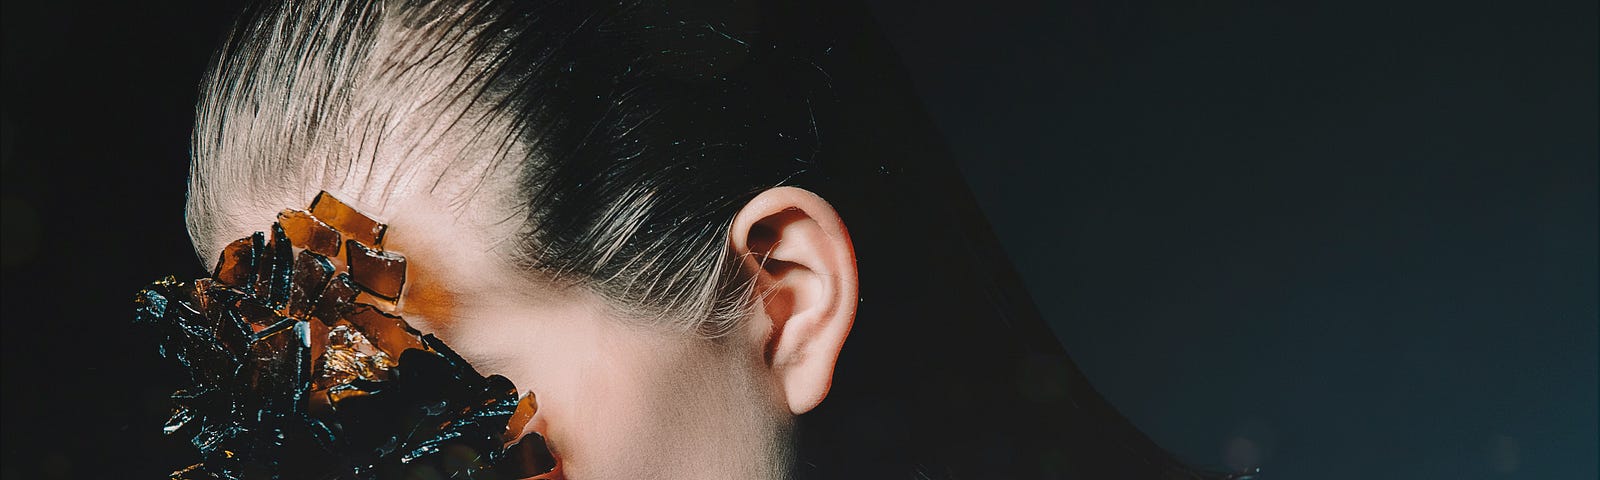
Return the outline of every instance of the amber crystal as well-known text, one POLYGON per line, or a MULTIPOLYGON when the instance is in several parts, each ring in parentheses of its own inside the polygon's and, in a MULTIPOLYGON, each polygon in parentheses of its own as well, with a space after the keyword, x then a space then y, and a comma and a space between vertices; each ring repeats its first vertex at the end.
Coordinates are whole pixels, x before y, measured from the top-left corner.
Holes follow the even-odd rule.
POLYGON ((237 301, 233 308, 234 312, 252 332, 259 332, 279 323, 284 319, 274 308, 264 304, 255 297, 246 297, 237 301))
POLYGON ((391 314, 399 314, 399 309, 398 301, 385 298, 375 295, 365 290, 360 290, 351 301, 351 303, 371 306, 383 312, 391 314))
POLYGON ((391 357, 397 358, 407 349, 427 350, 420 340, 420 334, 405 323, 401 317, 390 315, 370 306, 358 304, 347 312, 344 318, 354 326, 377 348, 391 357))
POLYGON ((309 211, 285 210, 270 231, 233 242, 223 249, 213 278, 186 283, 167 277, 139 292, 135 306, 136 322, 161 332, 160 352, 187 369, 190 384, 172 394, 174 407, 164 433, 188 436, 202 462, 171 473, 172 479, 310 478, 368 480, 395 478, 522 478, 550 471, 556 463, 539 434, 522 434, 538 407, 532 392, 519 398, 515 386, 501 375, 482 376, 438 339, 413 330, 397 313, 405 279, 405 257, 382 249, 383 226, 323 192, 309 211))
POLYGON ((264 235, 258 232, 250 237, 237 240, 227 245, 223 250, 215 269, 213 277, 216 281, 229 286, 241 288, 247 288, 254 283, 257 267, 256 262, 265 246, 264 235))
POLYGON ((286 411, 300 411, 303 406, 303 394, 298 387, 309 378, 309 332, 304 322, 292 319, 284 320, 258 333, 250 346, 250 354, 242 368, 248 385, 255 391, 276 393, 245 399, 248 406, 258 400, 262 404, 256 408, 286 411))
POLYGON ((301 248, 329 258, 338 258, 342 242, 339 232, 335 229, 306 211, 295 209, 289 209, 279 213, 278 222, 283 228, 286 235, 294 247, 301 248))
POLYGON ((289 316, 304 319, 308 317, 314 304, 325 288, 334 274, 335 269, 331 262, 325 257, 309 250, 304 250, 297 255, 293 269, 293 280, 290 287, 290 296, 287 311, 289 316))
POLYGON ((405 258, 397 254, 371 249, 353 240, 346 242, 347 262, 351 279, 362 288, 379 296, 392 300, 399 298, 405 281, 405 258))
POLYGON ((528 423, 536 412, 538 408, 536 396, 530 390, 520 399, 516 408, 509 420, 505 432, 502 437, 503 442, 509 443, 521 436, 528 423))
POLYGON ((310 210, 311 215, 342 233, 346 238, 356 240, 366 245, 376 248, 381 248, 386 226, 359 212, 326 192, 320 192, 313 201, 310 210))
POLYGON ((396 366, 393 359, 375 346, 362 334, 350 325, 342 323, 329 330, 326 334, 324 348, 316 362, 314 388, 325 388, 359 379, 371 381, 382 381, 390 369, 396 366))
POLYGON ((320 320, 325 324, 331 326, 342 317, 343 311, 351 306, 351 302, 355 299, 359 292, 357 288, 350 280, 346 273, 339 273, 329 281, 313 308, 312 316, 320 320))

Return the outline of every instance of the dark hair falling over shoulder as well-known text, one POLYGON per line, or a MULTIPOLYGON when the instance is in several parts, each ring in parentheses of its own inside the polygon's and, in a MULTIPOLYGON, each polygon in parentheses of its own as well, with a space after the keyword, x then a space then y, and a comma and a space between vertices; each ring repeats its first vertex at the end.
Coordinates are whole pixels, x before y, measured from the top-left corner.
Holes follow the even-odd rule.
MULTIPOLYGON (((789 184, 817 192, 835 206, 852 232, 862 284, 858 317, 840 356, 829 398, 799 420, 794 456, 798 478, 1061 478, 1200 479, 1229 477, 1189 469, 1149 440, 1105 402, 1067 357, 1012 270, 864 6, 850 0, 736 2, 412 1, 312 0, 261 4, 247 11, 207 80, 197 124, 191 212, 207 212, 208 189, 229 178, 246 180, 316 175, 350 178, 361 171, 370 179, 388 157, 458 146, 444 156, 472 153, 490 165, 450 166, 441 179, 462 171, 484 172, 468 192, 491 188, 495 172, 516 172, 501 196, 515 197, 511 221, 526 225, 519 252, 525 265, 580 283, 647 317, 711 319, 685 328, 713 336, 727 331, 748 305, 748 285, 724 246, 729 223, 739 208, 764 189, 789 184), (392 135, 385 96, 428 99, 410 108, 456 119, 418 136, 392 135), (208 172, 213 156, 250 164, 243 175, 208 172), (436 78, 418 72, 449 67, 450 73, 436 78), (360 92, 378 88, 377 103, 360 92), (358 126, 330 134, 332 124, 358 126), (396 21, 411 33, 394 35, 396 21)), ((211 219, 191 217, 191 231, 204 231, 211 219)))
POLYGON ((804 185, 834 202, 850 227, 859 259, 862 298, 857 321, 841 355, 831 395, 817 410, 801 418, 798 470, 800 478, 887 478, 1248 479, 1251 475, 1209 472, 1190 468, 1154 443, 1105 401, 1068 357, 1035 306, 962 179, 956 165, 913 93, 896 57, 861 5, 847 0, 814 4, 794 30, 818 34, 833 46, 817 65, 832 76, 825 102, 814 102, 819 124, 830 126, 819 133, 826 175, 804 185))

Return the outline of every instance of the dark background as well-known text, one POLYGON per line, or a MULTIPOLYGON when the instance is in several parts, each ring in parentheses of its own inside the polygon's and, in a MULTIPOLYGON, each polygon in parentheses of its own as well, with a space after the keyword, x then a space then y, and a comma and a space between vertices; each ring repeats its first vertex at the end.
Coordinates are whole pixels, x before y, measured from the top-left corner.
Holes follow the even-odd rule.
MULTIPOLYGON (((1201 1, 926 2, 878 0, 870 2, 1023 278, 1068 350, 1105 395, 1155 439, 1195 464, 1263 468, 1268 479, 1457 478, 1593 479, 1597 477, 1597 162, 1596 2, 1378 1, 1263 2, 1201 1)), ((133 291, 159 274, 198 275, 180 217, 194 86, 236 3, 6 2, 3 11, 3 364, 3 478, 151 477, 164 474, 178 445, 155 434, 164 413, 167 376, 148 343, 127 325, 133 291)))

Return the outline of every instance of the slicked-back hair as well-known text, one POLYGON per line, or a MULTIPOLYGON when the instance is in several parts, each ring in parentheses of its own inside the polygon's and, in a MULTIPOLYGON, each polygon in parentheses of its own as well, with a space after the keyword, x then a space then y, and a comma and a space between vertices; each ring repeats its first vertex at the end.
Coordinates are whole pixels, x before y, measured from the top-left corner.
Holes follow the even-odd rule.
POLYGON ((492 204, 519 233, 511 252, 522 265, 590 287, 634 315, 714 337, 728 331, 745 313, 752 295, 724 241, 731 218, 756 193, 806 174, 818 144, 807 107, 820 72, 804 52, 762 34, 763 17, 755 5, 670 5, 653 2, 568 2, 311 0, 285 3, 262 2, 245 15, 205 83, 194 136, 189 225, 198 240, 231 223, 214 215, 236 201, 260 201, 263 209, 305 195, 304 189, 331 186, 378 204, 424 186, 460 208, 492 204))
POLYGON ((945 478, 1200 479, 1227 478, 1187 467, 1151 441, 1101 397, 1063 351, 1004 255, 866 9, 852 0, 769 1, 371 0, 263 1, 246 9, 204 80, 194 136, 188 222, 198 249, 260 222, 221 213, 297 205, 318 189, 331 188, 371 207, 425 189, 464 216, 489 220, 509 259, 544 276, 593 290, 632 316, 687 333, 716 337, 737 326, 757 296, 726 241, 733 216, 755 195, 773 186, 792 185, 815 191, 836 207, 850 229, 861 276, 861 301, 825 402, 796 420, 794 478, 945 478))

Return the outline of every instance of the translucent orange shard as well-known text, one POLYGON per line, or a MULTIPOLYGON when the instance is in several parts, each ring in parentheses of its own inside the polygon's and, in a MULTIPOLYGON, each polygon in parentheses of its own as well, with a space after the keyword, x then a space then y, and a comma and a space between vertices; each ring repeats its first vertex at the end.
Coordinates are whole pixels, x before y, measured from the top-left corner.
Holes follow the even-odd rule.
POLYGON ((346 273, 339 273, 330 280, 312 309, 311 315, 330 327, 342 317, 343 310, 347 308, 359 292, 346 273))
POLYGON ((350 278, 367 291, 390 300, 399 299, 406 277, 406 269, 405 258, 400 255, 368 248, 360 243, 352 240, 347 242, 346 257, 350 278))
POLYGON ((229 287, 244 288, 254 283, 257 267, 256 262, 265 246, 265 239, 263 234, 258 232, 250 237, 239 239, 229 244, 224 248, 212 277, 218 282, 229 287))
POLYGON ((537 400, 533 392, 529 391, 519 401, 517 406, 509 420, 505 433, 502 436, 502 442, 509 444, 521 437, 526 426, 538 409, 537 400))
POLYGON ((295 209, 288 209, 281 212, 278 216, 278 220, 288 238, 293 246, 307 250, 329 258, 337 258, 340 252, 341 244, 341 236, 336 229, 315 217, 307 211, 295 209))
POLYGON ((321 295, 335 271, 333 264, 325 257, 309 250, 303 250, 297 255, 293 269, 293 280, 290 285, 290 296, 286 313, 290 316, 301 319, 307 319, 316 300, 321 295))
POLYGON ((372 306, 358 304, 346 313, 344 318, 380 350, 391 358, 398 359, 405 350, 410 349, 428 350, 420 340, 420 334, 409 326, 402 318, 385 313, 372 306))
POLYGON ((309 212, 312 216, 344 234, 347 238, 355 240, 374 248, 381 248, 386 226, 365 215, 323 191, 314 199, 309 212))

